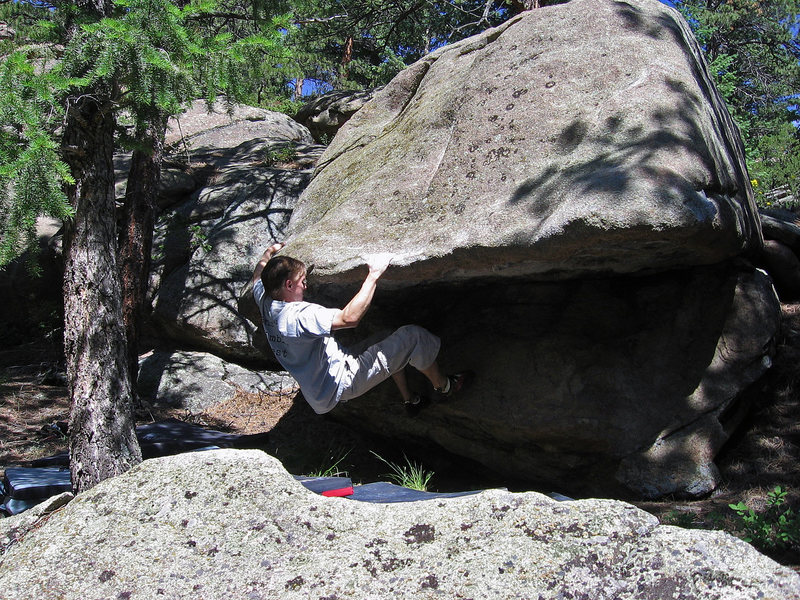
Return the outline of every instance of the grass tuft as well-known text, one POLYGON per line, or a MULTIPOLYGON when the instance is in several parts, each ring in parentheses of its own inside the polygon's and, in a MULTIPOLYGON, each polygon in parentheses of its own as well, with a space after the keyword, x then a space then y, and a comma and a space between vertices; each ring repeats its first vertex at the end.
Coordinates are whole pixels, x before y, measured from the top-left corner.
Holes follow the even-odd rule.
POLYGON ((371 453, 390 468, 391 472, 386 475, 392 482, 407 488, 419 491, 428 491, 428 484, 435 473, 425 470, 421 464, 412 462, 404 453, 405 464, 399 463, 393 463, 377 454, 372 450, 371 453))
POLYGON ((326 461, 326 464, 321 465, 317 470, 306 474, 308 477, 331 477, 348 476, 348 472, 340 468, 344 461, 350 453, 350 450, 345 451, 341 450, 338 454, 331 453, 330 461, 326 461), (325 465, 329 462, 328 466, 325 465))

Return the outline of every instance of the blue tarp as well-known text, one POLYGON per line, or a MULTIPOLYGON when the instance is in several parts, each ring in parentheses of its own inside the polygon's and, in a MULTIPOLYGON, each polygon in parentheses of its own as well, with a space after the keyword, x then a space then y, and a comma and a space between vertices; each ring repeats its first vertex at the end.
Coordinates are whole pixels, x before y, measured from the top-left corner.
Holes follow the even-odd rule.
POLYGON ((11 515, 20 513, 50 497, 72 489, 70 472, 67 468, 53 467, 44 467, 40 468, 6 468, 3 483, 4 493, 0 509, 3 513, 11 515))
MULTIPOLYGON (((157 422, 143 425, 136 427, 136 433, 143 455, 145 459, 182 453, 212 447, 233 447, 240 448, 257 447, 265 442, 268 437, 268 433, 249 435, 230 434, 218 431, 207 429, 175 419, 167 419, 157 422)), ((32 463, 34 467, 57 466, 67 466, 69 461, 68 453, 64 452, 47 458, 37 460, 32 463)))
POLYGON ((376 503, 386 503, 409 502, 442 498, 451 498, 477 494, 480 490, 460 492, 441 493, 418 491, 386 482, 378 482, 355 486, 353 496, 348 496, 349 499, 365 502, 376 503))
MULTIPOLYGON (((269 434, 242 435, 230 434, 204 428, 174 419, 168 419, 158 422, 142 425, 135 429, 144 459, 193 451, 226 447, 245 448, 253 448, 263 444, 269 434)), ((33 461, 32 467, 6 468, 0 491, 0 512, 11 515, 20 513, 52 496, 72 489, 70 473, 68 469, 69 456, 66 451, 50 457, 33 461)))
MULTIPOLYGON (((0 485, 0 512, 7 514, 18 514, 56 494, 72 490, 70 473, 66 466, 69 457, 63 453, 37 462, 37 467, 6 468, 4 480, 0 485)), ((266 438, 266 434, 243 436, 209 430, 173 419, 136 427, 136 432, 145 458, 223 447, 255 447, 266 438)), ((374 503, 392 503, 457 497, 475 494, 480 490, 472 491, 442 493, 432 492, 422 492, 386 482, 379 482, 353 486, 351 479, 346 477, 309 477, 295 476, 297 480, 314 493, 328 495, 340 495, 352 500, 374 503)), ((550 494, 555 500, 570 500, 570 498, 556 494, 550 494)))
MULTIPOLYGON (((72 489, 67 452, 33 462, 34 467, 17 467, 7 468, 0 490, 0 511, 10 515, 20 513, 52 496, 72 489)), ((266 434, 243 436, 206 429, 174 419, 170 419, 137 427, 136 432, 144 458, 170 455, 184 452, 225 447, 255 447, 266 439, 266 434)), ((417 491, 388 483, 376 483, 354 486, 348 477, 301 477, 295 478, 313 492, 328 495, 341 495, 354 500, 379 503, 404 502, 435 498, 443 498, 475 493, 471 492, 441 494, 417 491), (348 487, 354 489, 350 495, 348 487)))
POLYGON ((339 495, 336 491, 347 490, 352 493, 340 494, 346 498, 352 500, 374 503, 386 503, 409 502, 442 498, 449 498, 476 494, 480 491, 455 492, 445 493, 419 491, 386 482, 379 482, 360 485, 353 485, 351 479, 347 477, 306 477, 296 476, 294 477, 308 489, 316 493, 324 495, 339 495))

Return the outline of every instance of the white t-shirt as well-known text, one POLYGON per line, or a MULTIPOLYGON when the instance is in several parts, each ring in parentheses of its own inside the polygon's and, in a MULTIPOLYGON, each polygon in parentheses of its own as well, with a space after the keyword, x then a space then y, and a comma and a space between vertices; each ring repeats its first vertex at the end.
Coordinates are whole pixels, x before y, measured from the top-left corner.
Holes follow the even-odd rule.
POLYGON ((323 414, 333 409, 339 401, 341 394, 339 385, 347 370, 347 355, 331 335, 332 322, 339 309, 329 309, 317 304, 305 302, 286 302, 274 300, 265 292, 262 281, 258 280, 254 285, 253 294, 262 316, 263 325, 270 345, 278 361, 297 381, 305 398, 316 413, 323 414))

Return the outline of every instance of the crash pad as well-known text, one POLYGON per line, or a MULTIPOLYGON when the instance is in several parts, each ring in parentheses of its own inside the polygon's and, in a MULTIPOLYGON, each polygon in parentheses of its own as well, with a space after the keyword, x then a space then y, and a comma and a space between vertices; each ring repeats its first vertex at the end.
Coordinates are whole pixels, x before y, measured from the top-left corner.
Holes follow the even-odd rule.
POLYGON ((353 487, 354 493, 348 499, 365 502, 376 503, 388 503, 409 502, 442 498, 451 498, 476 494, 480 491, 473 491, 440 493, 415 490, 386 482, 376 482, 353 487))
MULTIPOLYGON (((144 459, 177 454, 194 450, 215 448, 257 448, 265 444, 268 437, 267 433, 247 435, 231 434, 205 428, 175 419, 167 419, 160 421, 136 426, 136 434, 144 459)), ((56 466, 67 466, 69 462, 68 452, 63 452, 50 457, 33 461, 31 465, 37 467, 56 466)))
MULTIPOLYGON (((135 429, 144 459, 177 454, 186 452, 222 448, 257 448, 266 442, 268 434, 238 435, 208 429, 175 419, 166 419, 161 421, 140 425, 135 429)), ((53 456, 33 461, 30 467, 12 467, 5 470, 0 497, 0 512, 9 515, 20 513, 52 496, 72 489, 70 473, 68 469, 69 456, 66 451, 53 456)))
MULTIPOLYGON (((136 432, 145 459, 187 452, 228 447, 239 448, 257 447, 265 442, 267 434, 235 435, 208 429, 174 419, 138 426, 136 432)), ((71 480, 68 468, 68 453, 61 454, 34 462, 34 467, 14 467, 6 469, 0 489, 0 511, 9 515, 18 514, 54 495, 71 490, 71 480)), ((374 503, 409 502, 441 498, 450 498, 474 494, 478 491, 440 493, 436 492, 422 492, 386 482, 378 482, 354 486, 349 477, 323 477, 295 476, 296 480, 313 492, 330 497, 345 497, 351 500, 374 503)))
POLYGON ((323 477, 295 476, 295 479, 301 483, 309 490, 327 497, 343 497, 353 495, 353 487, 351 479, 346 477, 323 477))

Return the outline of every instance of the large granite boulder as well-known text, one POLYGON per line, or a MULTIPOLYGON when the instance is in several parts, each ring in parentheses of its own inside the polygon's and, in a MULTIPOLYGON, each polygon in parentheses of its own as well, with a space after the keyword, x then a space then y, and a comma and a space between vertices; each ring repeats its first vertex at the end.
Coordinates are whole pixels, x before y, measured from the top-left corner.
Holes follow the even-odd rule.
POLYGON ((719 262, 760 245, 760 231, 738 132, 710 78, 699 48, 681 15, 656 0, 574 0, 568 4, 531 11, 483 34, 438 50, 403 71, 342 128, 321 159, 314 179, 304 194, 290 228, 293 254, 315 265, 317 275, 356 280, 365 254, 393 250, 405 268, 387 276, 403 287, 426 281, 452 281, 484 276, 534 275, 548 277, 633 272, 719 262))
POLYGON ((428 409, 417 421, 405 418, 390 383, 331 414, 395 438, 420 437, 507 473, 591 493, 698 496, 711 492, 719 481, 713 459, 743 416, 743 391, 768 368, 780 308, 769 278, 745 260, 762 248, 761 230, 743 158, 740 136, 710 78, 699 48, 682 16, 656 0, 574 0, 567 4, 528 12, 495 29, 434 52, 401 73, 345 124, 325 152, 290 221, 286 251, 313 266, 312 283, 320 302, 342 306, 356 290, 370 254, 389 250, 398 256, 384 276, 369 319, 376 328, 413 321, 427 326, 444 339, 441 361, 448 370, 471 368, 478 374, 474 385, 457 402, 428 409))
POLYGON ((104 482, 58 509, 58 503, 0 521, 0 595, 17 600, 59 598, 312 598, 615 598, 794 599, 800 594, 800 577, 729 535, 659 525, 657 518, 620 501, 594 500, 558 502, 537 493, 517 494, 495 490, 465 497, 395 504, 375 504, 318 496, 293 479, 276 460, 259 451, 220 450, 149 460, 124 475, 104 482))

